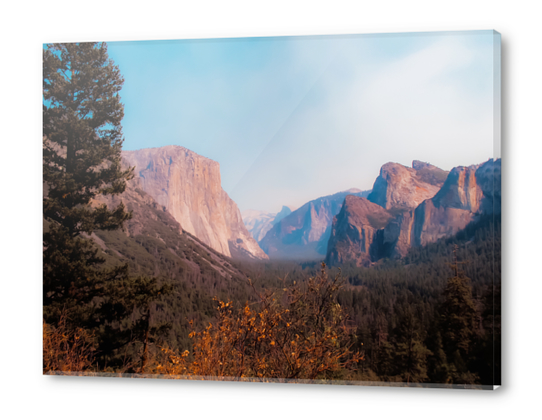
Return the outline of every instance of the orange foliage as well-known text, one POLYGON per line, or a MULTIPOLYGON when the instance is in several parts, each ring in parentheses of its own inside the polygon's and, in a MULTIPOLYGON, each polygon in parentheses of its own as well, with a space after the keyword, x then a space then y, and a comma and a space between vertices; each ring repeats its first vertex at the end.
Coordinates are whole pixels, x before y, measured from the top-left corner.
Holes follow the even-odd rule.
POLYGON ((364 358, 360 353, 352 351, 353 329, 347 325, 343 311, 335 299, 342 284, 339 277, 329 279, 323 264, 320 275, 309 279, 306 283, 285 288, 280 292, 269 292, 258 294, 258 302, 237 308, 230 302, 218 302, 218 321, 214 324, 209 324, 203 331, 189 333, 195 343, 191 362, 187 351, 180 355, 168 348, 162 349, 162 360, 154 366, 154 373, 174 375, 191 375, 221 377, 245 377, 299 379, 330 379, 364 358))
POLYGON ((66 325, 66 316, 62 315, 56 328, 43 322, 43 373, 54 372, 81 372, 90 371, 92 364, 92 337, 84 330, 80 328, 73 330, 69 330, 66 325))

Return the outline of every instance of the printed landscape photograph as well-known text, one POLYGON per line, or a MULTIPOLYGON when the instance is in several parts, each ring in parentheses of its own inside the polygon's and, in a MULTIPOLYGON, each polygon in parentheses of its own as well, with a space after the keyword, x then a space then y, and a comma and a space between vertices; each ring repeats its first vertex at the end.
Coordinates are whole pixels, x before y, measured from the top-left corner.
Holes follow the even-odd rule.
POLYGON ((65 43, 43 44, 43 374, 169 379, 446 388, 494 389, 501 384, 501 175, 500 126, 501 35, 493 30, 446 32, 65 43))

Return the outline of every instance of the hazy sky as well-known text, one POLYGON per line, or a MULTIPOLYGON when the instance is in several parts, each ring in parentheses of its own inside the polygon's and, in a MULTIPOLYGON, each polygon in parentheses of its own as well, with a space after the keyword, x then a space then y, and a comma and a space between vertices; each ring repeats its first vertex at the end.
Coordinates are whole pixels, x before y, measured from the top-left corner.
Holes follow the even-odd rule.
POLYGON ((124 128, 125 138, 124 148, 128 150, 177 144, 220 163, 223 188, 242 209, 278 211, 283 204, 297 207, 312 199, 351 188, 370 189, 383 164, 391 160, 410 166, 413 159, 426 161, 448 170, 455 166, 480 163, 494 156, 494 124, 499 122, 494 116, 495 78, 494 67, 496 39, 492 31, 314 37, 287 37, 109 43, 109 53, 126 80, 121 95, 125 108, 124 128))

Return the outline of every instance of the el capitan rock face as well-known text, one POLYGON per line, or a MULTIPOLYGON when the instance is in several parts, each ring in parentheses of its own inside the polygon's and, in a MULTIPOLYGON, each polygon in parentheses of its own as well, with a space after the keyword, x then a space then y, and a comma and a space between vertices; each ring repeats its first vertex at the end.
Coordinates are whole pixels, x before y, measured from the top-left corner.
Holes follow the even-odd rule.
POLYGON ((382 207, 369 201, 365 198, 349 195, 347 195, 343 205, 338 215, 333 219, 332 230, 328 245, 328 249, 325 262, 329 265, 339 265, 345 262, 353 262, 359 266, 369 265, 372 259, 376 258, 378 250, 377 246, 374 242, 377 231, 385 226, 392 217, 390 213, 382 207))
POLYGON ((182 229, 190 233, 215 250, 225 255, 235 258, 249 258, 264 259, 268 258, 248 232, 243 223, 238 207, 222 189, 219 164, 180 146, 165 146, 167 147, 144 149, 133 151, 123 151, 122 156, 130 165, 135 166, 135 175, 139 177, 142 189, 167 210, 181 226, 182 229))
POLYGON ((305 204, 275 224, 260 242, 260 246, 271 258, 280 259, 318 259, 325 256, 333 218, 341 209, 344 199, 348 195, 366 196, 369 192, 354 189, 318 198, 305 204))
POLYGON ((412 169, 397 163, 389 162, 382 166, 380 174, 375 181, 371 194, 367 198, 372 202, 381 206, 388 210, 393 209, 401 209, 403 210, 416 208, 423 201, 434 196, 439 190, 443 183, 446 172, 432 165, 418 161, 414 161, 412 169))

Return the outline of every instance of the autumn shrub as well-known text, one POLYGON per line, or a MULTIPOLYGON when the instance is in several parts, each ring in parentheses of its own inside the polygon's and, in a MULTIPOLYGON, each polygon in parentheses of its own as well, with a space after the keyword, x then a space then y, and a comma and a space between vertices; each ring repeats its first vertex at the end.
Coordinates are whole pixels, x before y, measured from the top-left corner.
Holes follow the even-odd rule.
POLYGON ((257 292, 254 287, 257 298, 255 302, 237 306, 230 302, 217 301, 217 320, 200 331, 189 333, 194 342, 192 355, 187 351, 181 354, 169 348, 162 348, 162 355, 153 368, 154 373, 173 375, 192 375, 218 377, 306 379, 328 379, 341 377, 344 371, 363 359, 362 353, 352 348, 355 341, 354 330, 348 323, 343 310, 337 302, 337 295, 343 284, 340 274, 330 279, 323 264, 320 274, 299 284, 295 283, 281 290, 257 292))
POLYGON ((93 362, 92 336, 85 330, 80 328, 72 329, 67 328, 66 315, 62 314, 58 323, 56 326, 51 325, 43 322, 43 373, 56 372, 75 372, 82 373, 91 370, 93 362))

